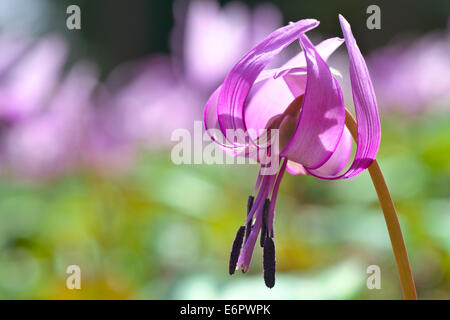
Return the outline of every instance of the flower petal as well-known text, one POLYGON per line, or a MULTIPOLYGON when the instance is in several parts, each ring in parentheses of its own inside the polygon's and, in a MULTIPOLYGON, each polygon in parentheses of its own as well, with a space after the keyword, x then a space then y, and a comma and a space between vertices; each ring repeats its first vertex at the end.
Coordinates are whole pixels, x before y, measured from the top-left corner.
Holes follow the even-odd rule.
POLYGON ((340 141, 335 151, 328 161, 318 169, 315 169, 315 172, 324 175, 335 175, 341 172, 345 167, 351 155, 352 149, 352 142, 353 142, 351 134, 347 127, 345 127, 340 141))
POLYGON ((303 166, 293 161, 288 160, 286 168, 289 173, 293 175, 297 175, 299 174, 306 175, 307 173, 307 172, 303 166))
POLYGON ((254 152, 254 150, 248 150, 249 148, 251 149, 252 145, 245 147, 228 144, 225 136, 222 131, 221 131, 216 128, 218 120, 217 111, 217 104, 220 91, 223 86, 219 86, 213 93, 208 100, 204 110, 204 123, 205 129, 207 133, 210 137, 218 146, 223 152, 231 156, 236 156, 249 154, 254 152))
MULTIPOLYGON (((339 48, 339 47, 344 41, 343 39, 336 37, 330 38, 323 41, 315 46, 316 50, 324 61, 327 61, 328 59, 335 50, 339 48)), ((281 68, 278 70, 280 71, 284 69, 289 69, 299 67, 306 67, 307 63, 303 52, 301 52, 295 56, 291 59, 281 68)))
MULTIPOLYGON (((263 70, 259 75, 255 82, 256 83, 267 80, 257 92, 252 97, 245 110, 245 124, 247 129, 256 131, 264 129, 269 119, 276 115, 284 112, 293 99, 303 94, 306 86, 306 77, 307 73, 306 62, 303 52, 300 52, 281 67, 274 69, 263 70)), ((344 40, 336 37, 322 41, 315 48, 325 62, 333 52, 342 44, 344 40)), ((334 71, 338 74, 340 72, 334 71)))
POLYGON ((357 148, 354 161, 348 171, 340 175, 323 175, 315 170, 308 170, 309 173, 323 179, 336 179, 349 178, 357 175, 366 169, 376 157, 379 147, 381 136, 381 131, 378 111, 375 94, 370 76, 364 59, 357 45, 352 33, 350 26, 343 16, 339 16, 341 26, 346 42, 349 55, 350 73, 350 77, 357 121, 357 129, 358 133, 357 144, 357 148))
MULTIPOLYGON (((295 98, 284 78, 278 78, 276 79, 269 79, 255 94, 249 102, 245 111, 245 124, 247 129, 251 134, 252 139, 255 139, 254 133, 256 133, 265 128, 270 119, 279 114, 283 113, 284 111, 295 98)), ((306 83, 306 75, 302 76, 292 76, 299 80, 297 83, 306 83)))
POLYGON ((337 147, 344 129, 345 121, 345 109, 341 89, 331 73, 330 68, 318 53, 310 41, 305 35, 300 35, 300 42, 304 50, 305 57, 307 62, 307 81, 305 94, 298 124, 295 132, 290 142, 282 152, 282 156, 301 164, 305 167, 312 169, 320 167, 330 158, 337 147))
POLYGON ((232 69, 226 78, 224 82, 218 98, 218 119, 220 127, 223 133, 228 129, 242 129, 246 131, 243 112, 245 103, 251 88, 258 76, 268 63, 286 47, 303 33, 317 26, 319 22, 313 19, 305 19, 288 25, 275 31, 244 56, 232 69))

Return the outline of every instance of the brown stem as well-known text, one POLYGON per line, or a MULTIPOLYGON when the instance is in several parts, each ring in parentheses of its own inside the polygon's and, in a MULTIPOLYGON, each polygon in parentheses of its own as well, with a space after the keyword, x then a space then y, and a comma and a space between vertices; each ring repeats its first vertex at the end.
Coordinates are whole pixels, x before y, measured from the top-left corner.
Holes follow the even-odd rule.
MULTIPOLYGON (((380 204, 383 211, 384 216, 389 234, 396 262, 403 294, 404 300, 418 300, 413 277, 399 221, 390 193, 378 163, 375 159, 368 169, 379 199, 380 204)), ((357 125, 355 120, 349 111, 346 109, 346 125, 351 133, 355 141, 357 140, 357 125)))

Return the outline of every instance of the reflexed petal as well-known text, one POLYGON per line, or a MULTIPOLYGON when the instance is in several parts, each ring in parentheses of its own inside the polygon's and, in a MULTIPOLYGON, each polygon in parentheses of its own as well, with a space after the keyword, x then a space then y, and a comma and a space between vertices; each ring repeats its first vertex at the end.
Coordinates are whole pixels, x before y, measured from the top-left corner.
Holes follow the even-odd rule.
MULTIPOLYGON (((276 115, 284 112, 284 111, 294 98, 304 94, 306 83, 306 61, 303 52, 299 53, 280 68, 274 69, 263 70, 259 75, 255 82, 256 83, 267 80, 251 99, 245 111, 245 124, 247 129, 259 130, 264 129, 269 119, 276 115)), ((342 44, 344 40, 336 37, 325 40, 317 45, 316 50, 325 62, 333 52, 342 44)), ((339 74, 338 70, 333 72, 339 74)))
POLYGON ((305 19, 288 25, 275 31, 248 53, 235 65, 226 78, 219 95, 218 102, 218 119, 221 130, 225 133, 227 129, 246 129, 244 122, 243 115, 244 106, 250 90, 258 76, 268 63, 286 47, 303 33, 317 26, 319 22, 313 19, 305 19))
POLYGON ((346 126, 345 128, 338 146, 333 154, 327 162, 322 166, 314 171, 314 172, 318 173, 322 175, 335 175, 342 171, 345 167, 351 155, 352 149, 352 137, 350 132, 346 126))
MULTIPOLYGON (((266 69, 261 72, 255 81, 255 84, 266 80, 276 79, 287 74, 302 74, 306 75, 306 66, 294 67, 296 66, 281 66, 283 67, 272 69, 266 69)), ((258 90, 259 91, 262 89, 258 90)))
POLYGON ((204 112, 204 125, 206 131, 210 137, 217 145, 223 152, 231 156, 244 156, 254 152, 254 150, 249 151, 248 149, 246 154, 246 148, 229 144, 226 143, 226 139, 222 132, 216 128, 218 119, 217 114, 217 104, 218 96, 222 87, 223 86, 219 86, 213 93, 208 100, 204 112))
POLYGON ((350 77, 357 122, 357 129, 358 133, 357 142, 357 148, 354 161, 348 171, 340 175, 324 175, 314 170, 309 170, 309 173, 323 179, 334 179, 349 178, 357 175, 366 169, 376 157, 379 147, 381 135, 380 123, 375 94, 369 73, 366 64, 353 36, 350 26, 346 20, 340 15, 339 17, 349 55, 350 73, 350 77))
POLYGON ((207 130, 211 137, 213 141, 215 141, 219 143, 219 137, 212 135, 213 131, 210 131, 210 129, 215 129, 217 125, 218 118, 217 113, 217 107, 218 97, 222 86, 219 86, 213 93, 209 98, 205 107, 204 112, 204 122, 205 130, 207 130))
MULTIPOLYGON (((328 59, 335 50, 339 48, 339 47, 344 41, 343 39, 336 37, 330 38, 323 41, 315 46, 316 50, 324 61, 327 61, 328 59)), ((299 67, 303 67, 307 65, 303 52, 301 52, 288 61, 281 69, 287 69, 299 67)))
MULTIPOLYGON (((281 67, 279 68, 263 70, 259 75, 255 83, 272 78, 277 78, 284 75, 293 73, 300 74, 306 74, 306 60, 302 51, 292 58, 281 67)), ((335 37, 336 38, 330 38, 323 41, 314 47, 325 62, 331 55, 344 41, 343 39, 335 37)))
POLYGON ((282 153, 287 158, 310 168, 317 168, 323 165, 331 156, 337 147, 344 129, 345 119, 345 109, 341 89, 331 73, 330 68, 317 52, 312 44, 306 36, 302 34, 300 41, 304 51, 307 64, 308 75, 305 95, 297 128, 290 142, 282 153))
POLYGON ((297 175, 300 174, 305 175, 308 173, 302 165, 290 160, 288 162, 287 160, 287 164, 286 168, 289 173, 293 175, 297 175))

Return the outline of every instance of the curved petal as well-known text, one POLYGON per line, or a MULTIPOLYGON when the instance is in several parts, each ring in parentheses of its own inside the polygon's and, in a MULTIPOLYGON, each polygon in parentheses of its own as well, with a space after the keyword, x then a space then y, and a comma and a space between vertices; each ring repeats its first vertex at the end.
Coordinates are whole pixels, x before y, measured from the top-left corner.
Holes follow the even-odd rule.
POLYGON ((351 134, 347 127, 345 127, 340 141, 335 151, 328 161, 318 169, 315 169, 315 172, 324 175, 335 175, 341 172, 345 167, 351 155, 352 149, 352 142, 353 142, 351 134))
POLYGON ((358 134, 357 141, 357 148, 354 161, 348 171, 340 175, 323 175, 314 170, 309 170, 309 173, 323 179, 335 179, 350 178, 357 175, 369 167, 372 162, 376 157, 379 147, 381 136, 380 122, 375 94, 370 76, 364 59, 357 45, 351 30, 350 26, 343 16, 339 15, 340 23, 345 39, 349 55, 350 73, 350 77, 357 121, 357 130, 358 134))
MULTIPOLYGON (((284 112, 293 99, 305 93, 307 70, 305 56, 301 51, 280 68, 264 70, 260 73, 255 83, 261 82, 267 80, 257 92, 253 96, 249 102, 245 110, 245 124, 247 129, 252 129, 254 133, 259 130, 264 129, 269 119, 284 112)), ((335 37, 323 41, 316 46, 316 50, 325 62, 333 52, 342 44, 344 40, 339 38, 335 37)), ((253 135, 251 139, 256 139, 253 135)), ((340 74, 336 70, 335 73, 340 74)))
MULTIPOLYGON (((270 119, 279 114, 282 114, 284 111, 295 98, 284 78, 269 79, 255 94, 249 102, 245 111, 245 124, 248 131, 252 133, 252 139, 256 139, 253 134, 265 128, 270 119)), ((297 78, 299 83, 306 83, 306 75, 302 76, 291 76, 297 78)))
MULTIPOLYGON (((270 69, 264 70, 260 73, 255 82, 256 83, 272 78, 276 79, 281 76, 294 73, 299 74, 306 74, 306 60, 302 51, 292 58, 281 67, 280 68, 270 69)), ((336 37, 330 38, 323 41, 314 47, 325 62, 331 55, 344 41, 343 39, 336 37)))
MULTIPOLYGON (((284 75, 288 73, 297 72, 306 73, 306 60, 302 51, 292 58, 281 67, 279 68, 263 70, 256 79, 255 83, 272 78, 277 78, 284 75)), ((344 39, 333 37, 325 40, 315 46, 317 51, 324 61, 327 61, 333 52, 338 49, 340 45, 344 42, 344 39)))
POLYGON ((302 74, 306 75, 307 71, 305 66, 296 67, 294 66, 281 66, 283 67, 272 69, 266 69, 261 72, 255 81, 255 84, 267 80, 276 79, 287 74, 302 74))
MULTIPOLYGON (((204 112, 204 123, 205 129, 210 136, 212 140, 216 142, 220 145, 222 145, 220 137, 216 135, 216 131, 214 129, 216 128, 218 119, 217 112, 217 106, 219 94, 222 87, 223 86, 219 86, 211 95, 208 100, 205 107, 204 112)), ((234 146, 229 146, 232 147, 234 146)))
POLYGON ((307 174, 307 172, 303 166, 293 161, 288 160, 286 168, 288 172, 292 175, 296 175, 300 174, 305 175, 307 174))
MULTIPOLYGON (((337 37, 333 37, 335 38, 330 38, 323 41, 316 45, 315 44, 315 48, 318 53, 324 61, 327 61, 333 52, 338 49, 340 45, 345 41, 342 39, 337 37)), ((295 56, 288 61, 283 67, 279 69, 280 71, 284 69, 289 69, 297 67, 307 67, 307 62, 303 53, 301 52, 295 56)))
POLYGON ((305 19, 288 25, 275 31, 244 56, 232 69, 226 78, 223 84, 218 97, 218 119, 219 125, 223 133, 228 129, 236 130, 241 129, 246 130, 243 113, 245 103, 251 88, 258 76, 268 63, 286 47, 292 42, 305 32, 317 26, 319 22, 313 19, 305 19))
POLYGON ((282 155, 310 169, 314 169, 320 167, 330 158, 337 147, 344 129, 345 121, 345 109, 341 89, 331 73, 330 68, 317 52, 312 44, 306 36, 302 35, 300 38, 300 42, 303 48, 307 64, 308 75, 305 94, 297 127, 291 140, 282 153, 282 155))
MULTIPOLYGON (((313 170, 317 173, 324 175, 335 175, 342 171, 345 167, 351 155, 352 147, 352 137, 350 132, 346 126, 345 128, 340 141, 335 151, 328 161, 323 165, 320 168, 313 170)), ((287 169, 290 174, 295 175, 301 174, 304 175, 309 174, 306 170, 302 165, 297 163, 293 161, 287 161, 287 169)))
POLYGON ((207 133, 210 137, 218 146, 223 152, 231 156, 247 156, 254 153, 255 151, 254 145, 249 145, 245 147, 232 145, 226 143, 227 139, 221 131, 216 128, 218 120, 217 112, 217 108, 218 98, 222 86, 219 86, 213 93, 208 100, 204 110, 204 123, 205 129, 207 133))

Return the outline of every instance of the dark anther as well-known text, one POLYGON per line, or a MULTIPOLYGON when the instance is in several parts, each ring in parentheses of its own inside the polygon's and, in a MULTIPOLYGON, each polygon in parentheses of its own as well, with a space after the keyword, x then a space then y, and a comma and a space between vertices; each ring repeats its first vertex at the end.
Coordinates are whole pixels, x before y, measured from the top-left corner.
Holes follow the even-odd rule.
MULTIPOLYGON (((247 218, 253 206, 254 200, 254 198, 251 194, 248 199, 247 206, 247 218)), ((252 220, 250 219, 248 223, 246 225, 245 242, 246 242, 250 234, 252 226, 252 220)))
POLYGON ((248 199, 247 206, 247 216, 250 212, 250 211, 252 208, 254 202, 254 198, 251 194, 248 199))
POLYGON ((260 246, 263 247, 265 242, 265 240, 268 235, 268 215, 270 203, 270 199, 266 199, 264 203, 263 209, 262 222, 261 232, 260 239, 260 246))
POLYGON ((250 235, 252 228, 252 220, 250 220, 246 225, 245 240, 246 243, 247 241, 247 240, 250 235))
POLYGON ((275 247, 273 239, 269 237, 266 237, 264 245, 263 254, 263 259, 264 279, 265 283, 268 288, 270 288, 274 287, 275 281, 275 272, 276 268, 275 255, 275 247))
POLYGON ((229 273, 230 275, 234 274, 238 260, 242 245, 245 233, 245 227, 241 226, 238 230, 232 246, 232 249, 230 254, 229 267, 229 273))

